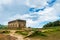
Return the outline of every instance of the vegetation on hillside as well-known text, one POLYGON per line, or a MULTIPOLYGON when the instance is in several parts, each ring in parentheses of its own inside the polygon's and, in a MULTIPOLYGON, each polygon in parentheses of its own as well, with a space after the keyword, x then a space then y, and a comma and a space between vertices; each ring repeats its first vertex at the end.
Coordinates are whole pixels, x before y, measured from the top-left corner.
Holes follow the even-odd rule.
POLYGON ((32 39, 30 40, 60 40, 60 27, 58 26, 53 27, 44 29, 42 29, 40 33, 39 31, 37 32, 36 32, 30 36, 28 37, 32 39))
POLYGON ((1 25, 0 23, 0 29, 7 29, 8 28, 7 25, 1 25))
POLYGON ((60 20, 56 20, 58 21, 50 22, 48 23, 43 26, 43 28, 53 27, 60 26, 60 20))

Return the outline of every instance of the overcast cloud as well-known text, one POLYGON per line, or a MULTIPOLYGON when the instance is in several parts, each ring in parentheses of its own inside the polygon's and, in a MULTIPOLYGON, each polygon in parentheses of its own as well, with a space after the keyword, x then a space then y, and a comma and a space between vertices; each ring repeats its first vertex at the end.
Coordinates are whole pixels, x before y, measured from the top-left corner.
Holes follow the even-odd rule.
POLYGON ((26 20, 27 22, 27 27, 36 27, 34 28, 38 27, 39 28, 44 27, 42 26, 49 22, 54 22, 52 21, 60 20, 60 0, 0 0, 0 24, 2 24, 6 25, 8 22, 9 21, 13 20, 18 19, 26 20))

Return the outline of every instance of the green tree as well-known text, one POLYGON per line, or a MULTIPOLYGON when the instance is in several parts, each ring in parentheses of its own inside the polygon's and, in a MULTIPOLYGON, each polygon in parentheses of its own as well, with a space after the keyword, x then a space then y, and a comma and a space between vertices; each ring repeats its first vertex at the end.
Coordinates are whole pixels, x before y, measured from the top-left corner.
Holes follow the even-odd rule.
POLYGON ((43 26, 43 28, 51 27, 60 26, 60 20, 56 20, 58 21, 50 22, 48 23, 43 26))

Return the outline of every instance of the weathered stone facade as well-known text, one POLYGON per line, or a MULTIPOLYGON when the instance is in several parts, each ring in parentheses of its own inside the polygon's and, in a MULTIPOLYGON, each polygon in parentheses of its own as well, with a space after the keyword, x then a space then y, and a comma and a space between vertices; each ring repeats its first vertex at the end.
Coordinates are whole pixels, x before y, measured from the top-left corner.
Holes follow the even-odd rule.
POLYGON ((19 29, 24 28, 26 27, 26 21, 24 20, 15 20, 8 22, 8 28, 10 29, 12 29, 21 28, 19 29))

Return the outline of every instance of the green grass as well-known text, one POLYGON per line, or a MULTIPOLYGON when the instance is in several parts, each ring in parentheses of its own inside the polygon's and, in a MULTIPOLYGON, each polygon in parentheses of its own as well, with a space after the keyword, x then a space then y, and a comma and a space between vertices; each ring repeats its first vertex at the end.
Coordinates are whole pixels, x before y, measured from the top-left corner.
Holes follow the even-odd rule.
POLYGON ((44 33, 40 31, 35 31, 34 33, 29 36, 30 37, 42 37, 40 36, 45 37, 48 36, 44 33))
POLYGON ((28 35, 28 32, 25 31, 21 32, 23 31, 16 31, 15 33, 23 35, 28 35))
MULTIPOLYGON (((30 36, 31 40, 60 40, 60 27, 56 26, 57 27, 52 27, 44 29, 41 30, 47 30, 42 33, 43 34, 47 36, 42 36, 44 37, 40 36, 36 37, 38 36, 31 37, 30 36)), ((38 35, 41 34, 40 32, 38 35)))
POLYGON ((47 32, 53 32, 60 31, 60 27, 56 26, 58 27, 51 27, 43 30, 47 30, 47 32))

